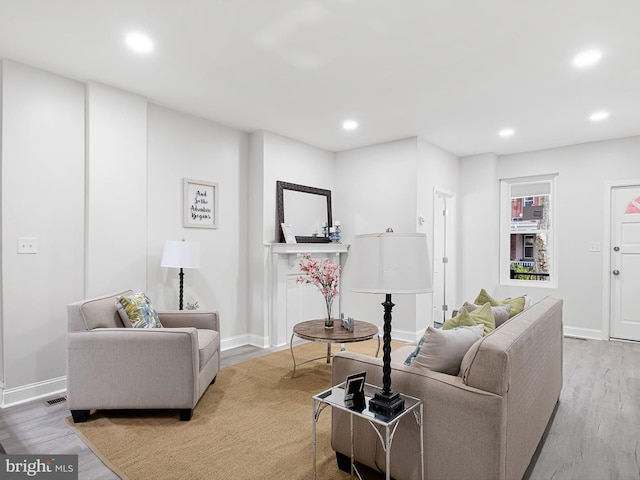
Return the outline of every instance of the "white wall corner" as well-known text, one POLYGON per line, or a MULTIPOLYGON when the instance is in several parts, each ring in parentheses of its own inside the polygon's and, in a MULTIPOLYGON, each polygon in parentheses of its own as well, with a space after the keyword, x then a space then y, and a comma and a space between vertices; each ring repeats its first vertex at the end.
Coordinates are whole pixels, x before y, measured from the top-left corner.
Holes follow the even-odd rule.
MULTIPOLYGON (((417 341, 423 336, 424 330, 414 331, 400 330, 392 329, 392 340, 405 343, 413 343, 417 341)), ((380 332, 381 340, 382 343, 382 329, 380 332)))
POLYGON ((249 343, 249 335, 245 334, 243 335, 239 335, 222 339, 220 347, 221 351, 224 351, 246 345, 249 343))
POLYGON ((249 333, 226 338, 221 340, 221 351, 227 351, 239 347, 249 345, 264 349, 269 347, 269 336, 261 336, 249 333))
POLYGON ((270 340, 269 336, 258 336, 260 335, 249 334, 248 337, 248 344, 260 348, 268 348, 270 345, 270 340))

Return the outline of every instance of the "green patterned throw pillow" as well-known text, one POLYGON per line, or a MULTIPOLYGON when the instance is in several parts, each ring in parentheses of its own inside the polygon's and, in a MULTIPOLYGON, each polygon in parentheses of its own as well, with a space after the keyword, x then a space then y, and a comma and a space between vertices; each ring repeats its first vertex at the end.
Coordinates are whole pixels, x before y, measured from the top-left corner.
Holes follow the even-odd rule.
POLYGON ((138 292, 132 295, 119 297, 119 302, 122 306, 133 328, 163 328, 156 310, 153 307, 148 297, 142 292, 138 292))
MULTIPOLYGON (((505 305, 491 306, 491 310, 494 316, 496 328, 500 326, 507 321, 510 317, 511 305, 507 304, 505 305)), ((481 305, 471 304, 466 301, 459 310, 465 310, 471 312, 481 307, 481 305)))
POLYGON ((473 326, 481 324, 484 326, 484 335, 488 334, 496 328, 495 320, 489 303, 487 302, 480 307, 470 312, 464 309, 455 317, 446 321, 443 326, 443 330, 447 330, 463 326, 473 326))
POLYGON ((489 302, 491 306, 506 305, 511 305, 510 318, 516 315, 524 310, 525 305, 526 301, 524 296, 518 297, 511 299, 497 300, 490 296, 486 290, 482 289, 474 301, 474 304, 483 304, 489 302))

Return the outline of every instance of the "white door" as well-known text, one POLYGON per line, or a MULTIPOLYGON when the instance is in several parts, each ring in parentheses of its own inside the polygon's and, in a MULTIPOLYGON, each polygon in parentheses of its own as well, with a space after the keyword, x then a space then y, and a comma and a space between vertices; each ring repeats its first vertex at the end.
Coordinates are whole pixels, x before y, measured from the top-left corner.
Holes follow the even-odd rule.
POLYGON ((454 197, 450 194, 434 191, 434 234, 433 257, 433 319, 434 323, 444 323, 451 315, 453 296, 454 275, 453 260, 452 256, 454 252, 453 243, 454 236, 452 230, 455 212, 454 197))
POLYGON ((635 186, 617 187, 612 189, 611 208, 611 273, 611 337, 615 338, 640 341, 640 311, 637 300, 640 296, 640 185, 635 186))

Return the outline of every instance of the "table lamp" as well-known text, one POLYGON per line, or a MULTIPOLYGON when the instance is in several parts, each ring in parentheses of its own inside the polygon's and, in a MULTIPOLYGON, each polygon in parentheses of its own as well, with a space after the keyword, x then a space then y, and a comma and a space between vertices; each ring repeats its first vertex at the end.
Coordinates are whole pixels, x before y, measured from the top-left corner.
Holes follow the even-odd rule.
POLYGON ((183 268, 199 268, 200 264, 200 259, 199 244, 196 242, 188 242, 184 240, 178 241, 166 241, 161 262, 161 267, 176 268, 180 268, 179 276, 180 280, 179 289, 179 310, 183 310, 183 279, 184 277, 183 268))
POLYGON ((351 249, 353 254, 353 276, 352 291, 360 293, 385 294, 384 311, 383 344, 383 388, 369 401, 369 411, 387 417, 392 417, 404 409, 404 402, 398 393, 391 390, 391 338, 392 304, 392 294, 410 294, 427 293, 432 291, 431 271, 426 234, 400 234, 388 229, 386 233, 377 234, 357 235, 351 249))

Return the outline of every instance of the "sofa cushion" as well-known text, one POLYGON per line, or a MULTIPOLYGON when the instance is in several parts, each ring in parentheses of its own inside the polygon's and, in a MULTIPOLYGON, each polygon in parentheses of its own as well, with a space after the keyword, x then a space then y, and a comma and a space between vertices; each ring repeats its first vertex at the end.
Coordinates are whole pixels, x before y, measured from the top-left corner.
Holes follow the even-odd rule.
POLYGON ((460 365, 463 357, 472 345, 483 336, 484 326, 480 324, 468 327, 458 327, 448 330, 439 329, 429 326, 425 332, 422 340, 416 350, 416 354, 411 363, 412 366, 419 366, 430 370, 453 375, 457 375, 460 369, 460 365))
MULTIPOLYGON (((162 324, 155 309, 153 307, 148 297, 142 292, 138 292, 131 295, 123 296, 119 297, 118 301, 122 305, 128 320, 132 328, 162 328, 162 324)), ((127 323, 124 319, 122 323, 127 323)))
POLYGON ((203 367, 213 356, 220 349, 220 337, 219 332, 207 329, 197 329, 197 333, 199 356, 199 368, 202 369, 203 367))
MULTIPOLYGON (((491 310, 493 314, 496 328, 500 326, 510 318, 511 304, 507 304, 505 305, 491 306, 491 310)), ((464 310, 471 312, 481 307, 481 305, 474 304, 465 302, 459 311, 464 310)))
POLYGON ((525 306, 526 300, 524 296, 513 298, 512 299, 496 300, 483 289, 482 288, 480 292, 474 301, 475 304, 483 304, 489 302, 491 306, 505 305, 507 304, 511 305, 510 318, 514 316, 523 311, 525 306))
POLYGON ((462 326, 472 326, 480 324, 484 325, 484 335, 488 334, 496 328, 494 317, 489 302, 472 311, 472 312, 462 309, 457 316, 446 321, 443 326, 443 331, 462 326))

